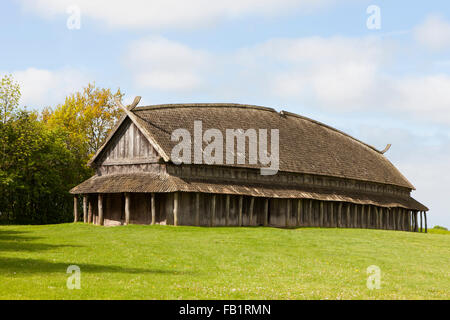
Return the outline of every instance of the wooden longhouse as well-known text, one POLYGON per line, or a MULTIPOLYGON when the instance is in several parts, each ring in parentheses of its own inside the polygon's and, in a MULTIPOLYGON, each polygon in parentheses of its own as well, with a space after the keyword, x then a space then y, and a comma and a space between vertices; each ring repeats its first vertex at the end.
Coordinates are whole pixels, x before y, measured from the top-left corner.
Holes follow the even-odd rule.
POLYGON ((151 224, 210 226, 342 227, 349 228, 367 228, 412 231, 427 231, 426 214, 428 209, 409 195, 415 187, 402 175, 380 151, 340 131, 319 122, 286 111, 278 112, 270 108, 236 104, 180 104, 137 107, 138 98, 129 108, 121 106, 125 113, 96 154, 88 163, 97 171, 94 176, 73 188, 75 221, 78 221, 78 202, 82 203, 83 222, 102 225, 151 224), (185 128, 193 133, 194 121, 202 121, 203 129, 216 128, 223 132, 227 129, 279 129, 279 172, 275 175, 261 175, 258 165, 242 164, 237 165, 173 164, 171 157, 172 148, 178 143, 171 140, 171 133, 177 128, 185 128))

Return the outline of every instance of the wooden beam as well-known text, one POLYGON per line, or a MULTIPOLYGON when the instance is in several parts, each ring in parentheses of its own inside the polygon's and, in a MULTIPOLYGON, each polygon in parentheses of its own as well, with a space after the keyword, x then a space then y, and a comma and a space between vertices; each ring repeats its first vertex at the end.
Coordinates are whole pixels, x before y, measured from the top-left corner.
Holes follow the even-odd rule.
POLYGON ((346 221, 347 226, 345 227, 349 228, 351 227, 350 212, 350 203, 348 203, 346 207, 347 207, 346 214, 347 218, 346 216, 347 220, 346 221))
POLYGON ((390 212, 390 208, 386 208, 385 211, 386 209, 386 229, 390 230, 391 228, 391 223, 390 219, 391 215, 390 212))
POLYGON ((268 220, 268 216, 269 202, 269 198, 267 198, 265 199, 264 208, 264 226, 268 226, 269 221, 268 220))
POLYGON ((134 100, 130 106, 128 106, 128 110, 132 111, 138 104, 140 102, 141 98, 140 96, 136 96, 134 100))
POLYGON ((400 209, 401 208, 397 207, 395 213, 396 211, 396 220, 397 218, 396 226, 396 230, 401 230, 401 220, 400 209))
POLYGON ((311 199, 310 198, 309 203, 308 220, 309 226, 313 226, 312 216, 313 214, 313 207, 312 209, 313 204, 313 200, 311 199))
POLYGON ((230 207, 230 195, 227 194, 226 196, 225 211, 225 225, 228 226, 229 224, 230 207))
POLYGON ((334 203, 332 200, 330 203, 330 227, 335 227, 336 225, 336 220, 334 214, 334 203))
POLYGON ((78 198, 76 194, 73 199, 74 199, 74 208, 73 212, 74 218, 74 222, 77 222, 78 220, 78 198))
POLYGON ((366 218, 365 213, 365 205, 361 205, 361 227, 363 228, 367 228, 366 218))
POLYGON ((178 226, 178 220, 179 202, 179 194, 180 193, 176 192, 174 194, 173 212, 173 224, 174 226, 178 226))
POLYGON ((125 223, 123 224, 128 225, 130 222, 130 195, 129 193, 125 193, 125 223))
POLYGON ((420 225, 420 230, 421 234, 423 232, 423 228, 422 215, 422 211, 419 211, 420 225))
POLYGON ((286 210, 285 221, 285 227, 288 227, 289 226, 289 222, 291 215, 291 200, 289 199, 285 200, 287 201, 286 206, 287 206, 286 210))
POLYGON ((116 105, 119 106, 139 129, 153 147, 165 161, 169 161, 171 159, 170 158, 156 141, 151 134, 151 133, 146 130, 141 124, 138 119, 136 115, 122 104, 119 98, 116 98, 115 101, 116 105))
POLYGON ((324 206, 323 201, 320 201, 320 208, 319 223, 320 227, 323 227, 324 225, 324 206))
POLYGON ((195 224, 196 226, 200 226, 200 193, 197 192, 196 195, 195 212, 195 224))
POLYGON ((88 199, 87 195, 84 195, 83 198, 83 222, 86 223, 88 222, 88 208, 87 208, 88 206, 87 201, 88 203, 88 199))
POLYGON ((88 223, 92 223, 93 215, 92 201, 92 197, 89 197, 88 202, 88 223))
POLYGON ((375 222, 376 228, 376 229, 380 229, 380 224, 379 211, 377 206, 374 206, 375 214, 375 218, 376 224, 375 222))
POLYGON ((213 194, 212 196, 211 207, 210 224, 210 226, 215 226, 215 222, 216 204, 216 194, 213 194))
POLYGON ((301 222, 302 218, 301 220, 302 208, 302 201, 303 200, 299 199, 297 201, 297 219, 296 226, 301 226, 301 222))
POLYGON ((104 220, 103 203, 103 196, 100 192, 98 195, 98 224, 100 225, 104 225, 104 220))
POLYGON ((151 193, 151 223, 153 226, 156 222, 156 210, 155 197, 155 193, 151 193))
POLYGON ((251 197, 250 201, 249 214, 249 225, 252 226, 253 224, 253 217, 254 201, 254 197, 251 197))
POLYGON ((341 202, 339 202, 338 207, 338 213, 337 226, 340 227, 342 226, 342 207, 343 203, 341 202))
POLYGON ((414 215, 415 227, 415 232, 416 232, 420 231, 418 229, 419 225, 418 220, 418 211, 414 211, 414 215))
POLYGON ((243 202, 243 197, 241 194, 239 197, 239 202, 238 223, 239 226, 242 226, 242 218, 243 202))
POLYGON ((426 211, 424 211, 424 218, 425 222, 424 220, 425 224, 425 233, 427 233, 427 220, 426 211))

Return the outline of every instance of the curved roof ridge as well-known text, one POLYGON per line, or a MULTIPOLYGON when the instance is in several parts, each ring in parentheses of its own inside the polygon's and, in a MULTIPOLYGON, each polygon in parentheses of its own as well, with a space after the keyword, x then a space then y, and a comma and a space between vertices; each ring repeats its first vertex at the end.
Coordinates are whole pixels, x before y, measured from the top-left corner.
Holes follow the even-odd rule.
POLYGON ((245 108, 261 110, 273 112, 295 117, 305 120, 309 121, 341 134, 360 143, 382 155, 383 153, 375 147, 356 138, 338 129, 316 120, 291 112, 283 110, 279 112, 274 109, 275 108, 268 107, 249 104, 231 103, 176 103, 172 104, 160 104, 145 106, 136 107, 134 111, 158 109, 166 108, 167 109, 173 108, 194 107, 219 107, 224 108, 228 107, 233 108, 245 108))
POLYGON ((306 120, 332 130, 341 134, 358 142, 366 146, 380 154, 383 155, 383 153, 379 150, 373 146, 362 141, 340 130, 321 122, 310 118, 287 111, 282 110, 281 112, 284 114, 306 120))
POLYGON ((176 103, 172 104, 160 104, 136 107, 133 111, 149 110, 156 109, 161 109, 165 108, 168 109, 172 108, 195 107, 205 107, 203 108, 212 107, 216 107, 227 108, 225 107, 234 108, 244 108, 255 109, 273 112, 278 113, 275 109, 268 107, 248 104, 230 103, 176 103))

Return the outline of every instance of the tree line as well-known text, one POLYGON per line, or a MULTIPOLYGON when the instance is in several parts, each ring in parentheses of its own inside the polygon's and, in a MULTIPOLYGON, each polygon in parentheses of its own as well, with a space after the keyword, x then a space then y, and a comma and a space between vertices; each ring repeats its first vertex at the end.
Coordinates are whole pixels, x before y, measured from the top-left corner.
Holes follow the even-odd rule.
POLYGON ((10 74, 1 78, 0 87, 0 224, 41 224, 67 222, 72 220, 73 199, 69 193, 70 189, 92 175, 93 171, 86 163, 99 147, 122 113, 114 105, 114 98, 123 99, 123 94, 119 89, 114 92, 106 88, 100 88, 93 84, 89 84, 80 90, 66 97, 64 102, 53 107, 47 107, 39 111, 20 106, 21 89, 10 74))

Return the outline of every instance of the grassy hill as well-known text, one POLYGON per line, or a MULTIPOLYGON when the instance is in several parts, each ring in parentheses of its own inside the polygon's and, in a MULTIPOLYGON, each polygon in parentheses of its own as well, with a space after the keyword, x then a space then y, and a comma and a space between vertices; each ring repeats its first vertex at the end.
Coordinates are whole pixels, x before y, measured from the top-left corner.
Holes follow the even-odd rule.
POLYGON ((0 299, 226 299, 450 299, 450 233, 426 234, 356 229, 324 229, 312 228, 290 229, 260 228, 216 228, 153 226, 102 227, 80 224, 37 226, 0 226, 0 299), (68 275, 65 271, 69 265, 78 265, 81 270, 81 289, 68 290, 66 286, 68 275), (366 268, 372 264, 381 268, 381 289, 369 290, 366 285, 367 277, 366 268))

